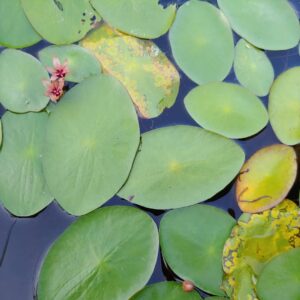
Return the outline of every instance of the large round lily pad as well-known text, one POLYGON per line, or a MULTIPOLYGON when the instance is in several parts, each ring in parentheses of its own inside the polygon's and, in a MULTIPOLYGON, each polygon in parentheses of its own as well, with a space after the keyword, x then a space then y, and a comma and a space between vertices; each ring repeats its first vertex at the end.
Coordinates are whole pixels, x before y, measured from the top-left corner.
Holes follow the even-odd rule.
POLYGON ((187 110, 194 120, 204 128, 211 131, 215 132, 230 138, 244 138, 255 134, 265 127, 268 121, 268 114, 264 106, 260 100, 247 89, 235 84, 219 82, 213 82, 197 87, 188 94, 185 99, 185 105, 187 110))
POLYGON ((0 0, 0 45, 2 46, 14 48, 21 48, 25 47, 30 46, 38 42, 41 38, 36 32, 26 17, 21 4, 21 0, 0 0))
POLYGON ((236 144, 230 140, 215 134, 199 128, 191 126, 170 126, 148 132, 142 135, 140 150, 137 155, 134 165, 129 178, 125 185, 119 193, 120 196, 128 200, 145 207, 156 209, 165 209, 176 208, 191 205, 208 199, 224 188, 236 175, 244 161, 244 151, 236 144))
POLYGON ((82 46, 92 51, 100 61, 105 71, 118 79, 127 89, 140 115, 145 118, 154 118, 161 114, 165 108, 171 107, 175 102, 178 92, 180 79, 177 70, 162 51, 151 41, 143 40, 123 34, 114 30, 106 25, 103 25, 85 38, 81 43, 82 46))
POLYGON ((297 172, 297 161, 296 154, 293 148, 282 144, 277 144, 263 148, 256 152, 244 165, 237 181, 236 190, 236 195, 239 207, 242 211, 251 213, 260 212, 275 206, 282 201, 283 201, 291 188, 296 178, 297 172))
POLYGON ((211 206, 201 205, 197 205, 189 207, 178 209, 167 213, 163 218, 160 224, 160 241, 162 252, 164 259, 173 272, 177 274, 182 279, 191 281, 195 285, 205 291, 215 295, 223 295, 224 293, 220 288, 223 276, 222 261, 222 253, 225 242, 229 236, 233 226, 235 225, 235 221, 230 215, 219 209, 211 206))
MULTIPOLYGON (((231 300, 252 299, 259 299, 263 300, 263 298, 257 297, 256 290, 257 279, 264 268, 272 258, 280 254, 296 247, 300 247, 300 238, 299 234, 300 226, 300 208, 293 202, 289 200, 285 200, 277 206, 271 209, 258 214, 254 214, 244 213, 240 218, 237 224, 233 229, 230 237, 225 244, 223 254, 223 267, 226 274, 223 284, 223 287, 231 300)), ((278 298, 281 299, 293 299, 288 297, 278 298)), ((267 293, 273 289, 269 289, 264 292, 267 293)), ((269 300, 274 298, 265 298, 269 300)))
POLYGON ((283 143, 290 145, 294 145, 300 143, 300 121, 299 117, 300 113, 300 67, 295 67, 281 74, 275 81, 271 89, 269 99, 269 109, 270 121, 273 129, 279 140, 283 143))
POLYGON ((84 214, 95 209, 109 199, 121 188, 129 173, 139 142, 139 128, 136 114, 129 96, 123 86, 114 78, 102 75, 89 78, 67 92, 58 105, 50 114, 43 158, 44 172, 50 189, 57 200, 64 209, 73 214, 78 215, 84 214))
POLYGON ((42 83, 42 80, 49 79, 48 73, 39 61, 31 55, 18 50, 6 49, 0 54, 0 101, 6 109, 20 113, 32 111, 40 111, 47 105, 49 98, 45 96, 45 88, 42 83))
POLYGON ((46 40, 54 44, 69 44, 77 41, 84 37, 88 31, 94 27, 95 22, 99 20, 99 17, 91 5, 89 0, 21 0, 26 15, 33 26, 40 35, 46 40))
POLYGON ((69 72, 65 78, 67 81, 76 82, 80 82, 85 79, 91 76, 95 75, 99 75, 101 72, 101 66, 99 62, 96 58, 91 52, 84 48, 77 45, 58 46, 52 45, 41 50, 38 54, 41 61, 45 67, 53 67, 53 58, 58 58, 62 64, 66 62, 69 70, 69 72))
POLYGON ((43 264, 38 285, 38 300, 67 300, 80 299, 93 300, 97 299, 106 300, 121 300, 128 299, 145 286, 153 271, 156 262, 158 251, 158 235, 156 226, 152 219, 143 212, 135 208, 114 206, 100 209, 80 218, 67 229, 51 248, 43 264))
POLYGON ((12 213, 17 216, 29 216, 35 214, 47 206, 53 199, 47 187, 42 168, 42 150, 48 117, 47 113, 31 113, 19 115, 7 112, 2 119, 4 136, 3 139, 3 144, 0 151, 0 199, 4 206, 12 213))
POLYGON ((258 96, 266 96, 269 92, 269 91, 274 79, 274 72, 273 67, 269 59, 265 53, 261 50, 253 46, 246 41, 242 39, 237 43, 235 50, 234 69, 237 78, 240 83, 251 91, 258 96))
POLYGON ((139 37, 152 39, 160 36, 167 32, 173 21, 176 11, 175 5, 171 5, 165 8, 160 4, 158 0, 130 0, 132 1, 124 0, 92 0, 91 3, 103 18, 107 22, 113 27, 128 34, 139 37))
POLYGON ((203 1, 194 0, 190 0, 179 8, 176 18, 169 35, 171 45, 174 58, 179 66, 188 77, 197 83, 201 84, 213 81, 221 81, 227 76, 232 66, 234 55, 234 44, 231 29, 224 15, 217 8, 210 4, 203 1))
POLYGON ((218 0, 218 4, 221 9, 229 20, 233 29, 240 35, 255 46, 259 48, 271 50, 283 50, 295 47, 298 43, 300 38, 300 30, 299 21, 296 13, 288 1, 284 0, 218 0))
POLYGON ((195 291, 189 292, 184 292, 181 284, 174 282, 161 282, 146 287, 135 295, 135 296, 130 299, 133 300, 169 300, 200 300, 202 299, 199 294, 195 291))
POLYGON ((262 272, 258 280, 257 286, 257 290, 260 300, 280 300, 284 299, 295 300, 299 300, 300 298, 300 248, 291 250, 276 257, 268 263, 262 272))

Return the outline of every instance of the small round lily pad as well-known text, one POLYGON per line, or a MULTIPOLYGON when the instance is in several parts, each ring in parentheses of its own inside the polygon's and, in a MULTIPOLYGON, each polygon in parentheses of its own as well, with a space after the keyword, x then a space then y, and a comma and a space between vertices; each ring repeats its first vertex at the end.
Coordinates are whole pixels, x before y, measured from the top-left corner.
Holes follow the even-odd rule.
POLYGON ((0 101, 5 108, 14 112, 21 113, 32 111, 40 111, 45 107, 49 101, 49 98, 45 96, 45 88, 42 83, 42 80, 49 79, 48 73, 39 61, 32 56, 19 50, 7 49, 0 54, 0 101))
POLYGON ((300 143, 300 117, 299 119, 300 111, 300 67, 294 67, 281 74, 275 81, 271 89, 269 99, 269 112, 271 125, 276 135, 281 142, 288 145, 295 145, 300 143))
POLYGON ((282 144, 276 144, 261 149, 254 154, 244 165, 237 180, 236 189, 236 194, 238 205, 242 211, 251 213, 260 212, 275 206, 285 198, 295 181, 297 173, 297 161, 296 154, 293 148, 282 144))
POLYGON ((34 30, 32 26, 26 17, 21 4, 21 0, 0 0, 0 45, 3 46, 13 48, 21 48, 30 46, 42 40, 38 33, 34 30))
POLYGON ((165 8, 160 4, 158 0, 92 0, 91 2, 93 6, 99 13, 105 21, 118 30, 137 37, 151 39, 157 38, 167 32, 175 17, 176 9, 175 5, 170 5, 165 8))
POLYGON ((160 243, 164 259, 173 272, 177 274, 182 279, 190 281, 199 288, 214 295, 223 295, 224 293, 220 288, 223 276, 222 261, 222 253, 225 242, 236 222, 230 215, 219 209, 211 206, 201 205, 197 205, 179 209, 166 213, 160 223, 160 243))
POLYGON ((194 0, 190 0, 179 8, 175 21, 169 33, 170 42, 174 58, 181 69, 188 77, 197 83, 201 84, 213 81, 222 81, 228 74, 233 64, 234 52, 234 46, 233 37, 230 26, 222 12, 218 10, 215 6, 203 1, 194 0))
POLYGON ((62 63, 66 62, 69 70, 69 72, 65 78, 65 80, 73 82, 80 82, 85 79, 91 76, 95 75, 99 75, 101 72, 101 66, 99 62, 95 56, 91 52, 84 48, 77 45, 58 46, 52 45, 41 50, 38 54, 40 60, 45 67, 52 67, 53 63, 53 58, 58 58, 62 63))
POLYGON ((289 1, 283 0, 250 0, 218 0, 218 4, 221 9, 229 20, 232 27, 237 33, 249 42, 259 48, 270 50, 285 50, 297 46, 300 38, 300 29, 298 17, 295 11, 289 3, 289 1))
POLYGON ((102 75, 88 78, 67 92, 50 114, 45 142, 43 161, 44 171, 49 187, 56 199, 65 210, 75 215, 80 215, 90 212, 108 200, 121 188, 128 176, 138 147, 140 138, 138 120, 130 98, 124 87, 115 79, 109 76, 102 75))
POLYGON ((194 120, 204 128, 211 131, 215 132, 230 138, 244 138, 255 134, 265 127, 268 121, 268 113, 261 101, 247 89, 235 84, 220 82, 213 82, 195 88, 185 97, 185 107, 194 120))
POLYGON ((174 282, 160 282, 146 287, 130 299, 133 300, 167 300, 165 299, 172 300, 203 300, 200 296, 196 291, 188 292, 183 291, 182 286, 181 284, 174 282))
POLYGON ((203 129, 191 126, 171 126, 150 131, 142 135, 140 150, 137 155, 129 179, 119 193, 121 197, 142 206, 155 209, 168 209, 182 207, 198 203, 207 200, 225 187, 237 175, 244 161, 244 152, 237 144, 226 138, 207 131, 203 129))
POLYGON ((296 300, 300 299, 300 248, 296 249, 293 249, 278 256, 269 262, 263 270, 258 279, 257 288, 259 299, 264 300, 280 300, 285 299, 292 300, 296 300))
POLYGON ((274 72, 273 67, 269 59, 265 53, 261 50, 253 46, 245 40, 241 39, 237 44, 235 50, 234 68, 235 74, 237 78, 240 83, 251 91, 258 96, 266 96, 269 92, 269 91, 274 79, 274 72))
POLYGON ((113 206, 99 209, 85 216, 81 217, 66 230, 54 244, 47 255, 42 267, 38 284, 38 300, 54 299, 58 300, 85 299, 118 300, 128 299, 145 286, 153 271, 157 259, 158 249, 158 235, 156 225, 149 216, 140 210, 130 207, 113 206))
POLYGON ((42 168, 42 151, 46 125, 48 120, 48 113, 31 113, 18 115, 10 112, 6 112, 2 119, 4 136, 3 139, 3 144, 0 151, 0 199, 4 206, 13 214, 17 216, 30 216, 37 213, 48 205, 53 199, 47 187, 42 168))

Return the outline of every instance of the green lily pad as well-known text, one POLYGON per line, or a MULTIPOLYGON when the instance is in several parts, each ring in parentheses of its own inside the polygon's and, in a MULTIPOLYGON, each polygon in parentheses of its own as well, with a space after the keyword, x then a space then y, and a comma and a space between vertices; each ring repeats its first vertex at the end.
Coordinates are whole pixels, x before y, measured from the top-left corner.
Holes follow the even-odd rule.
POLYGON ((261 50, 253 46, 246 41, 242 39, 236 45, 234 64, 234 70, 237 78, 240 83, 251 91, 258 96, 266 96, 269 92, 269 91, 274 79, 274 70, 272 65, 269 59, 265 53, 261 50))
POLYGON ((299 117, 300 113, 300 67, 295 67, 281 74, 275 81, 271 89, 269 99, 269 112, 271 125, 278 139, 284 144, 293 145, 300 143, 300 121, 299 117))
POLYGON ((100 61, 105 71, 118 79, 127 89, 140 115, 145 118, 154 118, 161 114, 165 108, 171 107, 175 102, 178 93, 180 77, 176 69, 161 50, 151 41, 141 40, 115 31, 106 25, 103 25, 85 38, 81 43, 82 46, 92 51, 100 61))
POLYGON ((65 300, 84 299, 121 300, 128 299, 145 286, 151 275, 155 266, 158 252, 158 235, 156 225, 149 216, 140 210, 130 207, 113 206, 99 209, 85 216, 81 217, 66 230, 54 244, 47 255, 41 270, 38 286, 38 300, 65 300))
POLYGON ((124 0, 91 0, 92 4, 102 17, 108 23, 113 27, 125 33, 142 38, 154 39, 160 36, 167 32, 171 25, 174 19, 176 11, 176 5, 171 5, 166 8, 159 4, 158 0, 130 0, 132 1, 124 0))
POLYGON ((135 295, 129 300, 167 300, 200 300, 202 299, 199 294, 195 291, 189 292, 184 292, 181 284, 174 282, 160 282, 146 287, 135 295))
POLYGON ((160 222, 160 243, 164 259, 168 265, 180 278, 193 282, 198 288, 215 295, 223 295, 224 293, 220 288, 223 276, 222 261, 222 253, 225 242, 236 222, 230 215, 219 209, 211 206, 201 205, 197 205, 189 207, 178 209, 167 213, 160 222))
POLYGON ((257 290, 260 300, 280 300, 284 299, 295 300, 300 300, 300 288, 299 290, 300 282, 300 249, 293 249, 276 257, 268 263, 262 272, 258 280, 257 286, 257 290))
POLYGON ((284 200, 294 183, 297 175, 297 159, 296 154, 293 148, 282 144, 277 144, 263 148, 256 152, 244 165, 242 169, 236 185, 236 194, 238 205, 242 211, 252 213, 260 212, 273 207, 284 200))
POLYGON ((49 79, 48 73, 42 65, 37 59, 30 55, 21 51, 12 49, 5 49, 0 56, 0 101, 5 108, 14 112, 21 113, 32 111, 40 111, 45 107, 49 101, 49 98, 45 96, 45 88, 42 83, 42 80, 49 79))
POLYGON ((218 0, 218 4, 221 9, 229 20, 233 29, 241 36, 254 45, 259 48, 270 50, 283 50, 295 47, 298 43, 300 38, 300 29, 298 17, 295 11, 289 3, 289 1, 283 0, 250 0, 218 0))
POLYGON ((30 216, 37 213, 48 205, 53 199, 48 190, 45 179, 43 174, 41 158, 46 125, 48 120, 47 113, 29 113, 20 115, 6 112, 2 119, 4 135, 3 144, 0 151, 0 199, 4 206, 13 214, 17 216, 30 216))
POLYGON ((168 209, 182 207, 198 203, 207 200, 225 187, 236 175, 239 171, 244 161, 244 152, 237 144, 230 140, 197 127, 189 126, 171 126, 150 131, 142 135, 140 150, 137 155, 134 165, 129 178, 125 185, 119 193, 121 197, 142 206, 155 209, 168 209))
MULTIPOLYGON (((258 214, 254 214, 244 213, 240 218, 237 224, 233 229, 230 237, 225 244, 223 252, 223 268, 226 274, 224 279, 223 286, 227 294, 232 300, 250 299, 258 299, 256 292, 256 282, 263 269, 273 257, 296 247, 300 247, 300 238, 299 234, 300 226, 300 208, 293 202, 289 200, 285 200, 277 206, 271 209, 258 214)), ((279 299, 291 299, 288 296, 279 299)), ((266 292, 270 292, 270 288, 266 292)))
POLYGON ((89 30, 93 28, 96 21, 100 21, 100 18, 91 5, 89 0, 32 0, 21 0, 22 5, 26 15, 29 20, 38 33, 46 40, 54 44, 70 44, 83 38, 89 30))
POLYGON ((84 48, 77 45, 57 46, 52 45, 41 50, 38 54, 41 61, 44 66, 48 67, 52 67, 53 63, 52 61, 54 57, 58 57, 61 63, 67 62, 69 70, 69 74, 64 78, 68 81, 75 82, 80 82, 89 77, 95 75, 101 74, 101 66, 99 62, 96 58, 91 52, 84 48))
POLYGON ((184 73, 191 79, 197 83, 201 84, 213 81, 222 81, 228 74, 232 66, 234 57, 234 46, 233 37, 230 26, 222 12, 212 5, 203 1, 191 0, 186 3, 179 8, 176 18, 169 35, 173 55, 177 63, 184 73))
POLYGON ((213 297, 206 297, 205 300, 228 300, 228 298, 215 296, 211 296, 213 297))
POLYGON ((261 101, 247 89, 235 84, 220 82, 213 82, 197 87, 188 94, 185 99, 185 107, 194 120, 204 128, 211 131, 215 132, 230 138, 244 138, 255 134, 265 127, 268 122, 268 113, 261 101))
POLYGON ((30 46, 40 41, 42 39, 34 29, 26 17, 21 4, 21 0, 0 0, 0 45, 2 46, 14 48, 21 48, 30 46))
POLYGON ((102 75, 100 76, 90 77, 66 93, 54 110, 51 111, 49 119, 43 161, 44 170, 48 185, 56 199, 65 210, 75 215, 81 215, 93 210, 111 198, 123 185, 129 173, 139 144, 139 127, 137 117, 129 96, 124 87, 114 78, 102 75))

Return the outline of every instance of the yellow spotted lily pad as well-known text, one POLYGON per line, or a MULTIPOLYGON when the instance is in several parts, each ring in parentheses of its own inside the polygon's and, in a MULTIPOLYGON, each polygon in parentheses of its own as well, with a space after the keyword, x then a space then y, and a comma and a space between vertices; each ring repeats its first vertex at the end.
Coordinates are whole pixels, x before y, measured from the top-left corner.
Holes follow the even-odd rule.
POLYGON ((87 36, 81 43, 82 46, 92 51, 99 60, 105 72, 109 73, 120 81, 127 89, 140 115, 146 118, 152 118, 161 114, 164 109, 172 106, 176 99, 178 93, 180 77, 176 69, 161 50, 151 41, 142 40, 116 31, 106 25, 102 26, 87 36))
POLYGON ((238 178, 236 188, 236 195, 239 207, 242 211, 251 213, 260 212, 275 206, 285 198, 292 186, 295 180, 297 172, 297 167, 296 154, 293 148, 282 144, 276 144, 259 150, 245 163, 238 178))
POLYGON ((293 202, 289 200, 285 200, 276 207, 258 214, 250 214, 246 213, 241 216, 237 224, 233 229, 230 237, 225 244, 223 252, 223 268, 226 275, 224 279, 223 286, 228 296, 233 300, 258 300, 255 289, 257 278, 266 264, 274 257, 281 253, 300 246, 300 238, 299 234, 300 226, 300 208, 293 202))

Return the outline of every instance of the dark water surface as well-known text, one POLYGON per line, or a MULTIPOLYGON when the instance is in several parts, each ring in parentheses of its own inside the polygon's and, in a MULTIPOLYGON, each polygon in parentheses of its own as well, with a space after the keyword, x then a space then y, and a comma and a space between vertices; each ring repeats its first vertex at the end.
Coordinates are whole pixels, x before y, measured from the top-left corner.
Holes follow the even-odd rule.
MULTIPOLYGON (((5 209, 0 206, 0 300, 30 300, 34 299, 38 271, 44 256, 50 246, 57 238, 76 218, 67 214, 56 203, 52 203, 42 212, 31 218, 16 218, 10 215, 5 209)), ((185 96, 196 84, 191 81, 179 70, 181 77, 181 85, 176 104, 170 109, 166 110, 160 117, 148 120, 140 120, 140 127, 142 132, 169 125, 183 124, 192 125, 197 125, 189 116, 184 107, 183 100, 185 96)), ((287 69, 300 64, 300 58, 298 52, 298 47, 287 51, 267 52, 272 62, 277 76, 287 69)), ((244 149, 248 157, 262 147, 279 142, 275 136, 269 124, 261 133, 249 139, 237 141, 244 149)), ((237 218, 241 213, 235 202, 234 187, 232 183, 231 185, 207 202, 211 205, 224 209, 237 218)), ((159 256, 155 270, 150 280, 151 283, 174 279, 173 275, 164 268, 159 256)), ((170 59, 174 63, 167 35, 154 40, 170 59)), ((49 44, 43 41, 36 45, 24 50, 34 55, 41 49, 49 44)), ((133 205, 117 197, 114 197, 103 206, 120 205, 133 205)), ((158 224, 164 212, 160 211, 145 210, 158 224)), ((295 186, 290 196, 291 200, 298 198, 299 186, 295 186)), ((181 4, 186 0, 161 0, 162 4, 175 3, 181 4)), ((300 0, 290 1, 299 14, 300 10, 300 0)), ((233 70, 225 80, 231 82, 237 82, 233 70)), ((267 97, 263 97, 263 102, 267 104, 267 97)), ((214 0, 208 2, 216 3, 214 0)), ((4 110, 0 109, 2 115, 4 110)))

